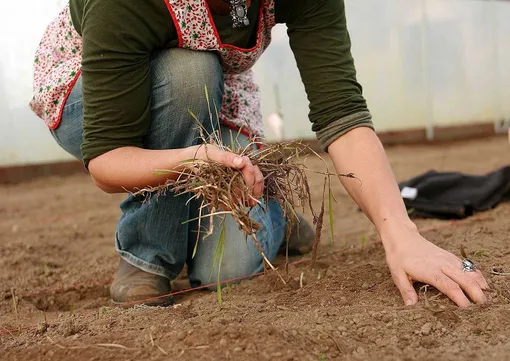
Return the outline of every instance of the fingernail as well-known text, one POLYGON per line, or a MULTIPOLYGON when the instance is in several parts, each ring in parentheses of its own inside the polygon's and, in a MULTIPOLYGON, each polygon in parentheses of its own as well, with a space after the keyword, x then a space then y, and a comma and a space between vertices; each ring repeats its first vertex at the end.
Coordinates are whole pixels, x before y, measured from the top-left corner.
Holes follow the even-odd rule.
POLYGON ((413 305, 413 301, 411 300, 407 300, 405 303, 406 306, 410 306, 413 305))
POLYGON ((240 166, 242 164, 243 160, 241 157, 236 157, 233 162, 234 165, 236 166, 240 166))

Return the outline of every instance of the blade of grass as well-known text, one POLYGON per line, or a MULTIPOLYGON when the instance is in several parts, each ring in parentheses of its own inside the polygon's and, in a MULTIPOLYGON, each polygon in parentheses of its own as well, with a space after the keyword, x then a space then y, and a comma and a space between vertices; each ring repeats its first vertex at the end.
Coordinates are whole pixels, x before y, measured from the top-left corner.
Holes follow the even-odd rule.
POLYGON ((201 226, 202 214, 203 207, 199 207, 198 226, 197 237, 195 245, 193 251, 192 255, 192 259, 194 259, 196 254, 200 238, 201 231, 200 233, 201 226))
POLYGON ((180 161, 179 164, 184 164, 193 163, 201 160, 199 159, 187 159, 180 161))
MULTIPOLYGON (((212 114, 211 109, 210 100, 206 84, 204 87, 206 101, 208 106, 209 117, 212 124, 212 114)), ((214 129, 214 127, 211 128, 214 129)))
POLYGON ((231 145, 230 145, 233 149, 235 153, 236 150, 234 148, 235 145, 232 131, 230 129, 229 131, 230 135, 230 139, 231 145))
MULTIPOLYGON (((218 127, 219 125, 219 118, 220 120, 218 108, 215 100, 213 98, 213 104, 215 112, 216 118, 217 123, 218 121, 218 127)), ((219 140, 219 144, 222 146, 224 145, 222 135, 221 128, 218 129, 219 140)), ((233 148, 231 149, 235 151, 233 148)), ((230 146, 233 147, 233 145, 230 146)))
POLYGON ((155 176, 158 176, 165 175, 171 172, 170 170, 157 170, 153 172, 154 177, 155 176))
POLYGON ((215 129, 217 128, 214 123, 213 114, 211 110, 211 104, 207 86, 204 86, 205 95, 207 104, 208 106, 209 118, 211 125, 211 127, 213 134, 208 134, 210 138, 212 135, 213 141, 214 139, 215 144, 221 147, 222 146, 222 142, 218 135, 219 134, 215 129))
POLYGON ((203 126, 198 118, 193 112, 193 111, 189 109, 188 112, 196 122, 200 129, 206 133, 207 133, 207 129, 203 126))
POLYGON ((217 288, 217 296, 220 307, 222 306, 222 298, 221 277, 221 266, 224 253, 225 246, 226 240, 225 241, 226 228, 224 223, 223 223, 221 232, 220 237, 220 242, 221 244, 219 257, 218 264, 217 288))
MULTIPOLYGON (((239 148, 243 148, 242 147, 239 141, 239 136, 242 132, 243 126, 241 126, 238 130, 237 134, 235 138, 235 139, 237 143, 239 148)), ((240 153, 242 154, 245 152, 240 153)))
POLYGON ((213 273, 214 272, 214 268, 218 260, 220 247, 220 238, 219 238, 216 244, 215 249, 213 256, 213 262, 212 267, 210 273, 209 282, 211 282, 213 273))
POLYGON ((226 227, 223 221, 221 224, 221 229, 219 237, 216 245, 214 254, 213 259, 213 264, 209 278, 211 279, 215 268, 216 264, 218 264, 217 282, 217 294, 218 302, 221 308, 222 303, 221 284, 221 267, 224 251, 226 240, 226 227))
MULTIPOLYGON (((231 211, 217 211, 219 212, 212 213, 205 216, 202 216, 205 217, 210 217, 211 215, 215 216, 214 215, 233 214, 232 213, 231 211)), ((197 220, 202 217, 201 217, 196 217, 182 222, 181 224, 186 224, 197 220)))
POLYGON ((329 203, 328 205, 329 215, 330 235, 330 244, 333 245, 334 243, 334 227, 333 208, 333 197, 331 189, 329 189, 329 195, 328 199, 329 203))

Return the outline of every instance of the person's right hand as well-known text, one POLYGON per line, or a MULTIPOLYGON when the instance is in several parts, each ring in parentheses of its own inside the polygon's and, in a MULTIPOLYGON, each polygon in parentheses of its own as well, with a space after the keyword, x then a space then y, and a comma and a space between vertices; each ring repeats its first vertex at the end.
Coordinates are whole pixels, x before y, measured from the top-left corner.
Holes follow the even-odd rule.
MULTIPOLYGON (((242 173, 246 185, 251 191, 251 196, 256 199, 262 198, 264 187, 264 178, 262 173, 258 167, 253 165, 249 158, 245 156, 240 156, 234 153, 222 150, 218 146, 207 144, 191 147, 193 152, 193 157, 197 159, 208 160, 217 162, 232 168, 239 169, 242 173)), ((251 198, 248 202, 248 206, 254 206, 258 203, 251 198)))

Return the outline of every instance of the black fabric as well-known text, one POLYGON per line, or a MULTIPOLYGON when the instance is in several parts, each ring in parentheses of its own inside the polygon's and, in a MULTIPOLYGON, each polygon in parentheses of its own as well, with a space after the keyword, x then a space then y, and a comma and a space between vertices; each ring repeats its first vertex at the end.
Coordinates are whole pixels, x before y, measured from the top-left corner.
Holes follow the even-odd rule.
POLYGON ((510 165, 484 175, 469 175, 460 173, 431 171, 399 184, 400 190, 406 187, 416 188, 418 192, 414 200, 404 198, 405 205, 411 216, 446 219, 460 219, 468 217, 477 212, 481 212, 493 208, 501 202, 510 199, 510 165))

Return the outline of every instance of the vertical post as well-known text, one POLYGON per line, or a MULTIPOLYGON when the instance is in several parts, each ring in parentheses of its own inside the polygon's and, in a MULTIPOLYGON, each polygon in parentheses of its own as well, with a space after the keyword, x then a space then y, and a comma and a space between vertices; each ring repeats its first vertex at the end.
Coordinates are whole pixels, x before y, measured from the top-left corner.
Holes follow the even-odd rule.
POLYGON ((503 99, 502 94, 502 86, 500 76, 500 64, 498 50, 498 34, 497 11, 495 1, 497 0, 494 0, 487 3, 489 10, 490 21, 488 22, 490 27, 490 35, 492 43, 491 51, 492 55, 491 57, 495 63, 492 64, 494 85, 495 89, 494 93, 494 97, 497 104, 496 106, 497 114, 494 120, 494 127, 495 133, 503 133, 510 120, 504 113, 503 99))
POLYGON ((422 46, 422 79, 425 90, 424 99, 426 122, 426 136, 429 141, 434 140, 434 121, 433 98, 431 93, 430 78, 430 67, 428 49, 428 38, 429 20, 427 10, 427 0, 421 0, 421 4, 422 20, 421 24, 422 46))

